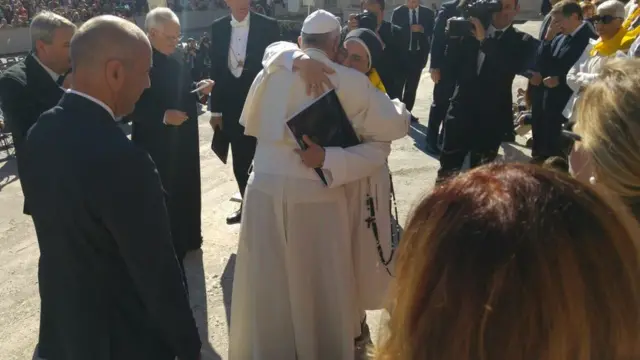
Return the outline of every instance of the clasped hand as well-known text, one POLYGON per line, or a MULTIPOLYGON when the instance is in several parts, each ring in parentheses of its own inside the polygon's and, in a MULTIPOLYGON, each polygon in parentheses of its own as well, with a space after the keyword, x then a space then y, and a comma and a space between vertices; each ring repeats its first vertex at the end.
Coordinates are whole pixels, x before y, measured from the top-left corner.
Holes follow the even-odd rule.
POLYGON ((313 142, 307 135, 303 135, 303 140, 307 147, 305 150, 297 149, 294 150, 300 157, 304 165, 310 168, 320 168, 324 165, 325 155, 325 149, 321 146, 313 142))

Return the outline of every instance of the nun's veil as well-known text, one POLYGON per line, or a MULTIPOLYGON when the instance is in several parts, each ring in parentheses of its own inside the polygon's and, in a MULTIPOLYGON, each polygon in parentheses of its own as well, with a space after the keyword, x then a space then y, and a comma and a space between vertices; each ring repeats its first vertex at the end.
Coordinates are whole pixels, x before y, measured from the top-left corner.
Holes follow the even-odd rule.
POLYGON ((356 41, 363 45, 367 51, 370 59, 369 70, 374 69, 380 64, 381 59, 383 50, 383 46, 381 41, 375 32, 369 29, 363 28, 359 28, 349 32, 345 38, 344 43, 351 41, 356 41))

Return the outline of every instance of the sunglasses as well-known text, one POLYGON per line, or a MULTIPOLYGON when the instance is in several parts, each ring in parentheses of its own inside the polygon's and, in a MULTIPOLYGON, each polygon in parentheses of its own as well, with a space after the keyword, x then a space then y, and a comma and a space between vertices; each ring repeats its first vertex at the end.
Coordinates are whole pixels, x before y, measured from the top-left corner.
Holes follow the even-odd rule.
POLYGON ((600 22, 606 25, 606 24, 610 24, 612 22, 617 19, 623 19, 620 17, 616 17, 611 15, 607 15, 599 16, 601 15, 597 15, 593 17, 592 18, 593 22, 596 23, 600 23, 600 22))

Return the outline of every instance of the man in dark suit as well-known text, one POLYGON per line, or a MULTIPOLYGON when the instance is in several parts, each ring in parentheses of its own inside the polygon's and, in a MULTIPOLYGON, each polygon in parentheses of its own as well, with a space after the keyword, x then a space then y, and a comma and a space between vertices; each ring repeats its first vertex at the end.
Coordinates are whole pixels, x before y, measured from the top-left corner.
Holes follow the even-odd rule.
MULTIPOLYGON (((70 66, 68 49, 70 40, 76 29, 75 25, 63 17, 51 12, 42 12, 35 16, 30 25, 32 52, 27 55, 24 60, 5 70, 0 76, 0 105, 6 121, 6 132, 11 132, 14 141, 19 177, 22 167, 20 157, 22 150, 24 139, 28 130, 43 112, 55 106, 63 95, 64 91, 61 87, 70 66)), ((29 210, 25 201, 23 212, 29 215, 29 210)))
POLYGON ((498 150, 506 131, 513 128, 512 109, 512 84, 514 78, 525 66, 533 38, 526 34, 515 29, 512 25, 513 20, 519 9, 517 0, 502 0, 502 11, 492 14, 487 28, 478 18, 471 18, 473 29, 473 35, 464 36, 450 43, 451 59, 455 60, 451 67, 451 71, 457 83, 445 121, 443 150, 440 156, 440 166, 437 183, 460 171, 466 156, 470 155, 470 166, 473 167, 493 161, 497 156, 498 150))
POLYGON ((530 80, 531 85, 535 87, 536 97, 533 104, 533 118, 532 125, 533 143, 532 152, 533 162, 540 163, 552 156, 565 156, 562 151, 561 140, 562 125, 568 120, 561 114, 573 92, 566 83, 566 76, 569 70, 579 58, 591 39, 598 37, 583 20, 581 6, 571 0, 563 0, 556 4, 551 11, 551 25, 539 47, 536 64, 536 70, 530 80))
MULTIPOLYGON (((255 77, 262 69, 262 59, 266 47, 280 38, 279 28, 276 20, 251 11, 249 0, 225 0, 231 11, 230 15, 217 19, 211 26, 211 79, 217 83, 211 94, 209 109, 212 113, 210 123, 215 132, 213 146, 220 150, 220 143, 229 143, 232 151, 234 174, 242 197, 243 197, 249 176, 249 172, 255 151, 256 141, 254 137, 244 135, 244 127, 238 123, 250 87, 255 77)), ((227 218, 228 225, 241 222, 242 207, 227 218)))
POLYGON ((435 155, 440 155, 440 145, 442 138, 440 128, 448 110, 452 94, 455 87, 455 82, 450 69, 451 60, 450 53, 447 49, 449 38, 446 32, 447 23, 450 18, 458 16, 459 12, 458 8, 459 0, 455 0, 443 4, 435 19, 431 51, 430 76, 435 85, 433 91, 433 101, 430 110, 427 129, 425 150, 429 153, 435 155))
POLYGON ((407 71, 409 67, 408 48, 406 45, 409 41, 401 27, 384 20, 385 0, 366 0, 361 3, 362 9, 375 14, 378 24, 377 32, 381 39, 384 45, 381 64, 378 68, 378 72, 390 98, 393 99, 402 99, 402 95, 407 71))
POLYGON ((210 80, 203 80, 196 84, 191 79, 189 66, 185 66, 181 59, 170 55, 175 52, 181 31, 178 17, 168 8, 159 7, 150 11, 146 16, 145 25, 153 51, 153 67, 150 74, 151 87, 144 91, 133 113, 126 119, 132 121, 132 141, 147 151, 156 165, 164 188, 167 193, 167 203, 175 249, 181 264, 187 252, 201 248, 202 243, 201 224, 201 197, 200 152, 197 103, 200 95, 191 92, 200 86, 206 86, 203 96, 210 92, 212 83, 210 80))
POLYGON ((413 108, 417 90, 422 72, 427 63, 430 49, 434 25, 434 14, 432 10, 424 6, 420 5, 419 0, 408 0, 406 5, 399 6, 393 11, 392 18, 392 24, 401 27, 409 44, 405 45, 408 50, 408 68, 404 79, 402 100, 410 112, 413 108))
POLYGON ((43 114, 29 132, 24 144, 23 185, 28 198, 40 246, 39 279, 42 315, 49 322, 47 328, 41 327, 41 345, 46 344, 45 357, 49 360, 114 360, 129 359, 152 360, 199 360, 201 344, 173 248, 169 223, 162 187, 155 166, 147 153, 129 141, 116 123, 116 118, 130 113, 143 90, 149 86, 148 72, 151 66, 151 48, 145 35, 134 23, 112 16, 100 16, 87 21, 72 39, 70 48, 73 71, 73 89, 66 93, 57 106, 43 114))

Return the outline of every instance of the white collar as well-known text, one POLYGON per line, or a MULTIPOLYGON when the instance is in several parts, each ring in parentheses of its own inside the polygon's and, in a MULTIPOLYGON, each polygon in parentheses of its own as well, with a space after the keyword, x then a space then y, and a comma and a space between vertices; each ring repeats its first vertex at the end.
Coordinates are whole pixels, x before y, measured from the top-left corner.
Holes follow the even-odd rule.
POLYGON ((112 110, 112 109, 103 102, 89 95, 72 89, 69 89, 65 91, 68 93, 73 94, 74 94, 85 98, 99 105, 105 109, 115 121, 116 119, 112 110))
POLYGON ((237 18, 236 20, 232 14, 231 16, 231 22, 230 22, 232 27, 247 27, 249 26, 250 16, 250 11, 245 18, 241 21, 238 21, 237 18))
POLYGON ((496 27, 491 24, 487 30, 487 35, 492 35, 496 33, 496 32, 500 32, 504 33, 511 25, 509 25, 501 29, 497 29, 496 27))
POLYGON ((60 76, 60 74, 55 73, 55 72, 41 62, 41 61, 37 56, 34 52, 33 57, 42 68, 50 75, 54 82, 57 82, 60 76))

